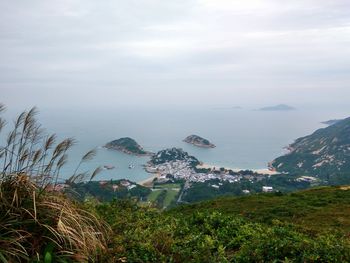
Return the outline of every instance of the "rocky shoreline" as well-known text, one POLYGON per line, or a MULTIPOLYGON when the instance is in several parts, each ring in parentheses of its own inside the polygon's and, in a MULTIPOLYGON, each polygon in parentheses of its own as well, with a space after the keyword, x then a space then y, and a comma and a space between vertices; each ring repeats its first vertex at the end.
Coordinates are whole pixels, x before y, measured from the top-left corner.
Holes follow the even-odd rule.
POLYGON ((213 143, 209 142, 209 140, 203 138, 197 135, 191 135, 187 137, 183 140, 183 141, 187 143, 191 144, 198 147, 207 148, 214 148, 216 147, 213 143))

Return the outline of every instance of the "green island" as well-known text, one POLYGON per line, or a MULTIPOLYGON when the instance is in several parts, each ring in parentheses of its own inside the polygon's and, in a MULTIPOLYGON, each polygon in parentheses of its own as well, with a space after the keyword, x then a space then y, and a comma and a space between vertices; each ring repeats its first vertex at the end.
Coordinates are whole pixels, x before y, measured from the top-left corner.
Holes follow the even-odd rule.
POLYGON ((127 137, 123 138, 121 138, 110 142, 105 145, 105 148, 110 149, 117 150, 128 154, 140 156, 148 156, 152 155, 152 153, 144 150, 134 139, 127 137))
MULTIPOLYGON (((306 176, 302 173, 260 174, 253 171, 234 171, 223 168, 202 168, 196 158, 177 148, 165 149, 152 156, 148 167, 163 172, 163 177, 156 177, 150 187, 145 187, 128 180, 95 181, 101 167, 91 173, 81 172, 81 164, 94 157, 95 152, 91 151, 84 155, 70 178, 60 181, 60 171, 67 158, 66 154, 75 142, 69 138, 57 143, 56 136, 45 134, 35 119, 36 109, 21 114, 16 120, 14 130, 10 132, 5 146, 1 148, 0 158, 3 164, 0 176, 0 262, 172 262, 176 263, 189 262, 350 262, 350 177, 343 174, 331 174, 326 181, 319 177, 306 176), (332 183, 339 186, 321 186, 332 183)), ((328 140, 327 136, 340 135, 347 131, 347 123, 338 123, 329 130, 323 130, 315 133, 325 134, 322 140, 328 140)), ((333 139, 327 143, 340 142, 333 139)), ((0 104, 0 113, 4 108, 0 104)))

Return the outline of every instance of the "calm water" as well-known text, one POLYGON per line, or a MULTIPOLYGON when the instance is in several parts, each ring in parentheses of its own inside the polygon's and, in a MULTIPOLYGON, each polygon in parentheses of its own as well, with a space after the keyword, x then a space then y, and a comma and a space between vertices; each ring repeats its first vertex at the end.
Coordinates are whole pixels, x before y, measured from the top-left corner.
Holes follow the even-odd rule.
MULTIPOLYGON (((146 163, 148 158, 135 157, 99 147, 109 141, 127 136, 132 137, 146 149, 153 152, 169 147, 180 147, 205 163, 235 168, 248 168, 253 169, 266 168, 268 162, 284 153, 283 147, 287 145, 297 138, 311 133, 318 128, 326 127, 319 122, 330 119, 347 117, 350 113, 343 110, 299 110, 288 112, 262 112, 249 109, 231 110, 197 109, 151 109, 77 110, 46 110, 42 109, 38 118, 49 133, 54 132, 61 137, 74 137, 79 141, 70 154, 70 161, 63 172, 63 176, 69 177, 74 168, 83 154, 93 148, 98 147, 98 154, 96 158, 83 166, 81 171, 91 171, 99 165, 114 165, 117 169, 104 171, 95 179, 114 179, 127 178, 134 181, 145 180, 150 175, 143 171, 142 165, 146 163), (197 134, 212 141, 217 147, 213 149, 202 149, 187 144, 181 141, 190 134, 197 134), (129 164, 134 164, 136 169, 128 169, 129 164)), ((12 117, 14 112, 8 112, 7 115, 12 117)))

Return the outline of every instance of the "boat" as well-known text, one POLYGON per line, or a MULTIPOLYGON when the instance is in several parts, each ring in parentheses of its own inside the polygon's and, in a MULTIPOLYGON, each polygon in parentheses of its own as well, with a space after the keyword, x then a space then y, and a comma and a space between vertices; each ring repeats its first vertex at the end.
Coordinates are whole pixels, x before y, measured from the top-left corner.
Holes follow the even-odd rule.
POLYGON ((115 169, 115 166, 109 165, 105 165, 102 167, 106 170, 110 170, 115 169))

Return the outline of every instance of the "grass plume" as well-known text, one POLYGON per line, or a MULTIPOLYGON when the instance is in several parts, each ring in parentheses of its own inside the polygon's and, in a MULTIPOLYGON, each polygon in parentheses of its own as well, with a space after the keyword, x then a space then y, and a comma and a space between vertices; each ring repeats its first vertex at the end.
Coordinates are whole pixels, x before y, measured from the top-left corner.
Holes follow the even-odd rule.
MULTIPOLYGON (((81 205, 57 190, 61 168, 68 162, 68 152, 75 143, 74 138, 68 138, 56 143, 56 134, 47 135, 36 120, 37 109, 33 108, 28 111, 22 112, 15 120, 13 129, 7 135, 4 146, 0 147, 0 161, 2 169, 0 173, 0 262, 24 262, 36 260, 41 262, 48 252, 54 262, 61 261, 98 261, 99 253, 106 250, 106 238, 109 227, 92 214, 82 209, 81 205)), ((73 183, 77 180, 85 180, 88 174, 77 172, 81 164, 92 159, 97 152, 93 150, 84 155, 73 175, 67 182, 73 183)), ((0 136, 3 136, 3 132, 6 122, 0 117, 0 136)), ((100 171, 98 167, 93 173, 90 179, 94 178, 100 171)), ((0 103, 0 114, 5 110, 5 106, 0 103)))

